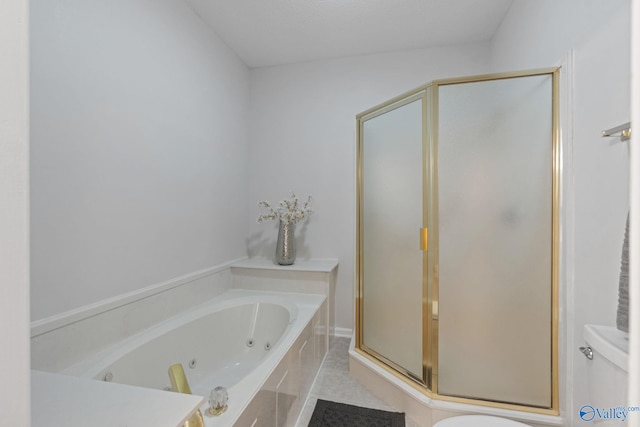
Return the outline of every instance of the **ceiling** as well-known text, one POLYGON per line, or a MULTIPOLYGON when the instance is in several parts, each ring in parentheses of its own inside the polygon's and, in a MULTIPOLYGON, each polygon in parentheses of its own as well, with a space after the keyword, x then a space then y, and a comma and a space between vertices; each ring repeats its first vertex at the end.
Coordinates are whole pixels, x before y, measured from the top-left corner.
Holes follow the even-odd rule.
POLYGON ((491 39, 514 0, 187 0, 196 11, 228 46, 234 50, 249 67, 259 67, 305 61, 420 48, 487 41, 491 39))

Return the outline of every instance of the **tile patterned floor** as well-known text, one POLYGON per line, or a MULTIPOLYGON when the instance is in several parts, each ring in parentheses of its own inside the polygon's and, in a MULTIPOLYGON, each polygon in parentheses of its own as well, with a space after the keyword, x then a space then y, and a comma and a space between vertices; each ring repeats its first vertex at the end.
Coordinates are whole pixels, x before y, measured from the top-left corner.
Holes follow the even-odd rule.
MULTIPOLYGON (((365 407, 390 411, 399 412, 399 410, 388 405, 370 392, 349 373, 348 351, 350 338, 332 338, 330 348, 309 395, 307 402, 297 423, 296 427, 307 427, 317 400, 321 399, 365 407)), ((420 427, 416 423, 406 418, 406 427, 420 427)))

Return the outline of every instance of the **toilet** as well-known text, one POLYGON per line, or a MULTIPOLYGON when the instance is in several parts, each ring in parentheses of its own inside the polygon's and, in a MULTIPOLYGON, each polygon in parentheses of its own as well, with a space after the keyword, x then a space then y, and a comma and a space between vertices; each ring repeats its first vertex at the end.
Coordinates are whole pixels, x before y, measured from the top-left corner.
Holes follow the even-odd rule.
POLYGON ((583 336, 586 347, 579 348, 586 357, 589 400, 578 410, 579 421, 591 422, 599 426, 615 425, 620 426, 626 419, 627 413, 623 413, 620 408, 626 407, 628 375, 627 370, 629 341, 627 333, 610 326, 594 325, 585 325, 583 329, 583 336))
POLYGON ((436 423, 433 427, 529 427, 525 424, 508 419, 491 416, 477 415, 467 415, 463 416, 457 416, 445 419, 436 423))

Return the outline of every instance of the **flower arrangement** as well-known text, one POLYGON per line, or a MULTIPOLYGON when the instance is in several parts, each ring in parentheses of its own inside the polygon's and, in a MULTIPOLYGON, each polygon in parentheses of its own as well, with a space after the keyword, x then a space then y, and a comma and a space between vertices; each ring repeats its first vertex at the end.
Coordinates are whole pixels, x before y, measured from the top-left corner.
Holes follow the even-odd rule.
POLYGON ((313 212, 311 209, 311 195, 309 195, 306 201, 302 205, 293 191, 289 200, 281 200, 275 209, 268 201, 257 202, 259 207, 267 209, 267 213, 260 214, 257 219, 258 223, 269 220, 279 220, 285 223, 289 223, 294 224, 305 219, 313 212))

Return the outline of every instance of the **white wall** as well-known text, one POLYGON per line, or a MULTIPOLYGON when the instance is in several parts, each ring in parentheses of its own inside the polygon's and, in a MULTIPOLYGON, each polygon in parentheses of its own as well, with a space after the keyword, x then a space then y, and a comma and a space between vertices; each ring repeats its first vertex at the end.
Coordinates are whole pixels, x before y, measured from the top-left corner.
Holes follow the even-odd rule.
POLYGON ((586 379, 586 360, 576 347, 583 345, 582 328, 585 323, 595 323, 615 326, 618 281, 625 221, 629 205, 629 164, 628 143, 600 137, 600 131, 630 120, 630 17, 630 0, 614 0, 603 2, 575 0, 545 0, 541 1, 514 2, 494 39, 492 57, 495 70, 544 67, 560 65, 570 50, 574 52, 574 75, 572 172, 566 177, 572 181, 573 193, 565 195, 565 201, 573 204, 574 222, 574 241, 564 243, 575 249, 569 255, 574 266, 573 280, 567 283, 570 304, 564 313, 570 322, 567 346, 569 382, 573 395, 565 410, 569 420, 576 419, 578 409, 589 402, 586 379))
POLYGON ((117 0, 105 2, 81 2, 69 0, 35 0, 31 2, 31 130, 32 276, 31 319, 40 319, 219 264, 245 255, 248 178, 246 171, 248 151, 248 69, 181 0, 117 0))
POLYGON ((251 70, 250 159, 249 163, 250 199, 254 204, 250 210, 250 233, 248 241, 250 255, 272 257, 277 233, 276 226, 268 223, 256 224, 255 220, 259 211, 255 204, 260 200, 275 202, 287 197, 292 189, 300 196, 313 195, 314 213, 306 224, 299 224, 297 230, 298 256, 302 258, 338 258, 340 262, 336 290, 336 327, 353 329, 355 241, 355 115, 371 107, 434 79, 482 73, 487 70, 488 48, 486 44, 472 45, 400 52, 255 69, 251 70))
POLYGON ((23 0, 0 1, 0 173, 0 340, 2 347, 0 354, 0 384, 0 425, 29 426, 29 352, 28 329, 29 306, 28 201, 29 194, 28 181, 28 31, 28 2, 23 0))

